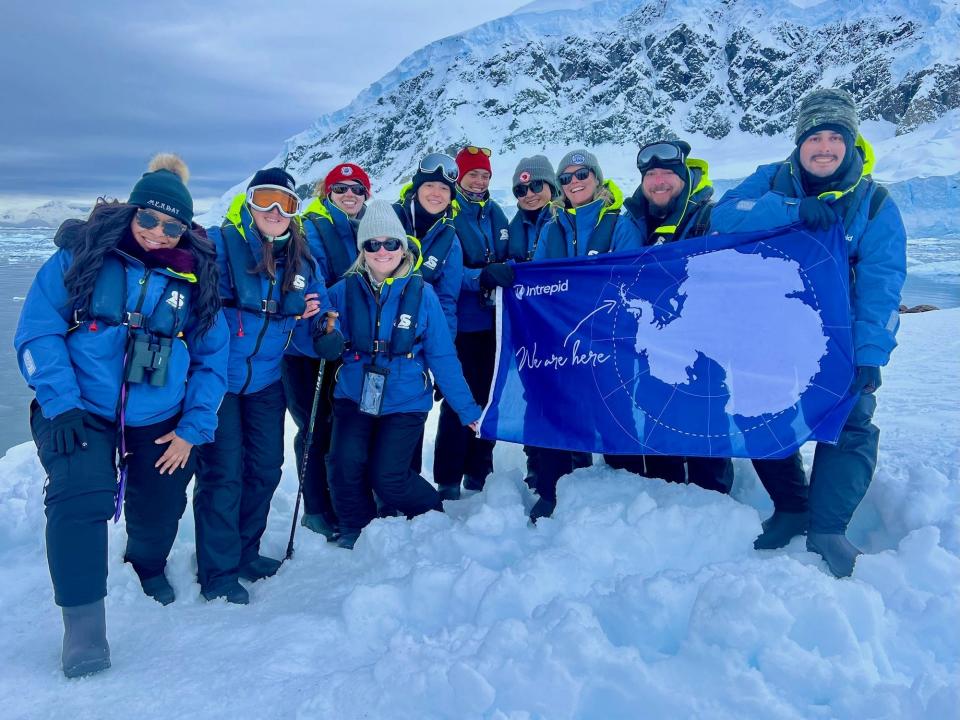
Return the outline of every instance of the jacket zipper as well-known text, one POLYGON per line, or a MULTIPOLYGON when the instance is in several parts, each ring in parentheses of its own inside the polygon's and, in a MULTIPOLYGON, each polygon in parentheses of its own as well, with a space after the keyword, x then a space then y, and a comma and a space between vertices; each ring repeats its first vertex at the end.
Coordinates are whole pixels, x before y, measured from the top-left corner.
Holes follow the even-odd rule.
MULTIPOLYGON (((253 350, 251 354, 247 357, 247 376, 245 381, 238 394, 242 395, 247 388, 252 378, 252 363, 253 359, 258 353, 270 321, 270 314, 264 311, 264 319, 253 350)), ((271 279, 266 300, 269 302, 272 298, 274 288, 276 284, 276 278, 271 279)))

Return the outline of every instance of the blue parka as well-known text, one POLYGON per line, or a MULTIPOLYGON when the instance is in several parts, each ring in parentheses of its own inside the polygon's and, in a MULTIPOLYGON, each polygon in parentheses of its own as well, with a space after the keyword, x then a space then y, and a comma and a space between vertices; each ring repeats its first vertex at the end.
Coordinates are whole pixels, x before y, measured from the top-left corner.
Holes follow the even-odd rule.
POLYGON ((712 202, 713 188, 706 161, 694 158, 687 158, 685 184, 670 216, 663 218, 655 228, 647 225, 651 217, 647 211, 648 205, 640 187, 633 197, 624 201, 622 214, 614 231, 614 244, 625 244, 634 242, 634 238, 639 238, 642 245, 648 245, 679 240, 697 235, 706 234, 710 222, 700 219, 712 202))
MULTIPOLYGON (((613 223, 617 223, 623 201, 622 193, 612 180, 605 180, 603 185, 613 197, 613 201, 609 204, 601 198, 577 208, 566 208, 543 227, 533 259, 538 260, 554 257, 578 257, 590 254, 589 247, 591 238, 596 230, 613 223), (565 248, 565 254, 557 255, 552 254, 550 239, 551 233, 559 233, 565 248)), ((612 241, 608 252, 616 252, 641 249, 643 243, 637 233, 623 233, 617 238, 614 225, 612 241)))
MULTIPOLYGON (((823 193, 820 197, 830 202, 844 222, 851 270, 850 297, 856 365, 865 366, 885 366, 895 345, 899 321, 900 294, 906 275, 906 234, 899 211, 889 196, 879 206, 874 216, 870 219, 871 200, 878 187, 870 177, 874 161, 873 149, 862 136, 858 136, 853 162, 838 191, 823 193)), ((799 200, 805 196, 800 179, 800 169, 793 155, 785 161, 761 166, 740 184, 726 193, 713 211, 710 230, 724 233, 759 230, 788 225, 799 222, 799 200), (779 171, 783 186, 778 190, 772 189, 779 171)))
MULTIPOLYGON (((434 224, 419 240, 421 256, 425 258, 430 257, 430 250, 443 233, 453 233, 453 241, 445 259, 441 259, 441 265, 433 274, 424 272, 424 276, 434 288, 445 317, 451 337, 455 337, 458 329, 457 316, 457 305, 462 286, 464 269, 462 247, 453 222, 456 207, 452 202, 448 213, 434 224)), ((411 209, 413 197, 412 182, 401 189, 400 200, 393 205, 398 217, 409 235, 414 236, 414 228, 411 215, 411 209)))
POLYGON ((319 268, 320 274, 328 288, 337 282, 358 255, 356 239, 357 227, 343 211, 327 198, 315 197, 302 213, 302 226, 311 253, 319 268), (334 244, 336 257, 332 257, 324 240, 334 244), (325 234, 327 238, 321 238, 321 234, 325 234))
POLYGON ((558 206, 548 202, 537 214, 535 221, 531 221, 520 207, 508 224, 509 239, 508 244, 508 257, 518 262, 528 261, 533 259, 540 235, 545 225, 552 220, 557 212, 558 206))
MULTIPOLYGON (((429 283, 424 283, 418 318, 414 345, 409 356, 389 357, 384 353, 377 354, 376 365, 389 369, 381 414, 408 412, 429 412, 433 405, 433 385, 428 370, 432 373, 447 400, 465 425, 480 419, 481 412, 465 381, 437 294, 429 283)), ((330 298, 339 314, 339 326, 348 344, 337 379, 333 397, 349 399, 359 404, 365 365, 373 361, 371 353, 350 349, 351 333, 351 310, 346 301, 347 292, 346 281, 342 280, 330 289, 330 298)), ((363 295, 368 304, 368 318, 376 318, 379 304, 381 322, 377 339, 389 343, 399 310, 401 293, 413 274, 409 273, 402 277, 389 278, 382 284, 378 299, 366 278, 362 278, 363 295)))
MULTIPOLYGON (((109 419, 118 420, 128 334, 128 325, 110 325, 93 319, 76 323, 63 278, 73 261, 72 251, 62 247, 44 263, 34 280, 23 307, 14 340, 21 372, 31 387, 45 418, 51 419, 71 409, 81 409, 109 419)), ((229 342, 226 324, 220 315, 208 332, 200 334, 195 316, 188 304, 177 308, 188 318, 181 335, 172 341, 165 385, 156 387, 147 382, 129 384, 125 415, 125 424, 135 427, 153 425, 180 413, 176 435, 196 446, 213 440, 217 424, 217 410, 225 392, 229 342)), ((108 252, 121 261, 125 280, 125 311, 151 316, 160 303, 184 300, 167 289, 172 280, 196 282, 195 277, 165 269, 149 268, 133 257, 115 249, 108 252)))
MULTIPOLYGON (((232 285, 223 233, 238 233, 252 254, 253 268, 259 263, 263 255, 263 242, 245 202, 245 195, 240 194, 234 199, 222 226, 208 229, 208 235, 216 246, 220 279, 219 286, 221 298, 225 305, 222 311, 230 330, 230 357, 228 371, 228 392, 238 394, 252 394, 280 380, 282 359, 299 320, 299 315, 267 314, 245 310, 237 306, 237 293, 232 285)), ((312 258, 307 258, 304 274, 305 294, 317 293, 321 312, 331 309, 326 288, 312 258)), ((264 272, 256 276, 262 298, 279 299, 286 270, 282 256, 276 259, 276 278, 272 282, 264 272)))
POLYGON ((494 200, 473 201, 464 196, 458 186, 456 200, 457 209, 453 219, 462 248, 464 269, 461 290, 457 305, 458 328, 459 332, 471 332, 488 330, 494 328, 494 308, 486 303, 479 279, 482 269, 489 264, 506 260, 509 235, 508 224, 505 214, 494 200))

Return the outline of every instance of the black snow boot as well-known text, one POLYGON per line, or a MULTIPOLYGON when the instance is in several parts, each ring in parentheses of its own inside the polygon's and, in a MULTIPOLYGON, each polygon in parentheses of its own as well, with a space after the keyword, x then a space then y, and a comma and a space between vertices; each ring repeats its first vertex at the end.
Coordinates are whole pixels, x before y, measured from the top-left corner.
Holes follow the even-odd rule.
POLYGON ((301 519, 301 525, 306 528, 325 537, 328 542, 335 542, 339 535, 339 531, 335 524, 330 523, 324 515, 319 514, 304 514, 301 519))
POLYGON ((557 500, 548 498, 541 497, 535 504, 531 510, 530 515, 530 520, 535 524, 541 517, 550 517, 555 509, 557 500))
POLYGON ((62 667, 64 675, 68 678, 74 678, 103 671, 111 666, 110 651, 106 636, 104 599, 95 602, 78 606, 62 608, 64 631, 62 650, 62 667))
POLYGON ((838 578, 851 576, 857 557, 863 553, 849 541, 843 533, 821 533, 809 532, 807 538, 807 550, 821 556, 834 576, 838 578))
POLYGON ((461 489, 459 485, 438 485, 437 489, 440 497, 440 501, 455 500, 459 500, 461 495, 461 489))
POLYGON ((141 578, 141 585, 144 593, 158 602, 163 605, 168 605, 174 602, 176 598, 174 590, 163 573, 147 578, 141 578))
POLYGON ((275 575, 281 566, 282 561, 260 555, 248 563, 240 566, 239 571, 240 578, 253 582, 275 575))
POLYGON ((794 513, 775 510, 773 514, 762 523, 762 532, 756 539, 754 543, 755 549, 762 550, 775 549, 785 547, 795 537, 806 534, 809 523, 809 511, 794 513))
POLYGON ((338 547, 350 550, 353 549, 360 535, 360 531, 349 531, 343 530, 337 541, 338 547))
POLYGON ((463 489, 474 492, 479 492, 483 490, 485 483, 485 476, 483 477, 469 474, 465 474, 462 481, 463 489))
POLYGON ((245 605, 249 603, 249 592, 235 579, 208 590, 203 590, 201 593, 205 600, 210 601, 221 598, 232 604, 245 605))

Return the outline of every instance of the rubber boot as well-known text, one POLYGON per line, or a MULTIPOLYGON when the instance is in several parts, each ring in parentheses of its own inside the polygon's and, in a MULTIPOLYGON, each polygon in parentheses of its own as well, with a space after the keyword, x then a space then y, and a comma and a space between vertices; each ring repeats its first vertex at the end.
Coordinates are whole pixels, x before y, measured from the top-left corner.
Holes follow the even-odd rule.
POLYGON ((249 592, 235 579, 224 584, 209 590, 204 590, 201 593, 205 600, 210 601, 221 598, 232 604, 245 605, 249 603, 249 592))
POLYGON ((329 522, 324 515, 319 514, 304 514, 301 519, 301 525, 306 528, 325 537, 328 542, 335 542, 339 535, 339 531, 337 527, 329 522))
POLYGON ((485 477, 470 474, 466 474, 463 476, 462 483, 463 489, 473 492, 478 492, 482 491, 485 485, 485 477))
POLYGON ((754 548, 760 550, 767 550, 785 547, 795 537, 806 534, 809 523, 809 511, 795 513, 775 510, 773 514, 762 523, 762 533, 755 539, 754 548))
POLYGON ((459 500, 461 496, 461 489, 459 485, 438 485, 438 491, 441 501, 454 500, 459 500))
POLYGON ((530 520, 535 524, 541 517, 550 517, 555 509, 557 500, 548 498, 541 497, 535 504, 531 510, 530 515, 530 520))
POLYGON ((281 566, 282 561, 260 555, 254 559, 246 564, 240 566, 238 571, 240 578, 253 582, 275 575, 281 566))
POLYGON ((343 531, 337 541, 338 547, 345 549, 352 550, 360 535, 360 531, 343 531))
POLYGON ((78 606, 62 608, 64 627, 64 634, 62 650, 62 667, 64 675, 68 678, 75 678, 103 671, 111 666, 109 645, 106 636, 104 599, 95 602, 78 606))
POLYGON ((165 606, 174 602, 176 598, 175 591, 163 573, 162 574, 140 580, 143 591, 147 596, 151 597, 159 603, 165 606))
POLYGON ((813 552, 821 556, 834 576, 838 578, 847 577, 851 575, 858 556, 862 554, 860 550, 849 541, 844 534, 836 533, 820 533, 808 532, 806 545, 808 551, 813 552))

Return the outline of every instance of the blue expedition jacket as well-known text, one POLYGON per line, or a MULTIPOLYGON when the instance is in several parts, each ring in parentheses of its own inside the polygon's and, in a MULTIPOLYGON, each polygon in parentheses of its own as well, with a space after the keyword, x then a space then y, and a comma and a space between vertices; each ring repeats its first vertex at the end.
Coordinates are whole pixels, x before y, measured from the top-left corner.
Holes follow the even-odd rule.
MULTIPOLYGON (((128 333, 127 325, 110 325, 92 320, 76 323, 63 280, 74 259, 70 250, 62 247, 42 265, 23 305, 14 341, 21 372, 33 390, 45 418, 51 419, 71 409, 81 409, 109 419, 118 419, 128 333)), ((229 340, 226 324, 221 316, 205 334, 200 334, 190 307, 179 308, 188 318, 181 335, 173 340, 165 385, 157 387, 146 382, 128 384, 125 424, 135 427, 153 425, 180 413, 176 434, 196 446, 213 440, 217 424, 217 411, 225 391, 229 340)), ((188 280, 192 277, 169 270, 145 267, 140 261, 120 251, 110 250, 123 264, 125 279, 125 310, 151 316, 158 304, 167 301, 170 279, 188 280)))
POLYGON ((505 214, 494 200, 472 201, 465 197, 458 188, 456 198, 457 210, 453 220, 462 247, 464 269, 461 290, 457 305, 457 328, 459 332, 472 332, 488 330, 494 328, 494 307, 486 303, 479 279, 482 270, 487 264, 506 261, 509 236, 508 224, 505 214))
MULTIPOLYGON (((388 368, 382 414, 409 412, 429 412, 433 405, 433 384, 427 371, 433 374, 445 397, 465 425, 480 419, 481 409, 475 401, 465 381, 438 297, 432 286, 425 282, 419 309, 415 340, 410 356, 390 357, 384 353, 377 353, 376 365, 388 368)), ((351 308, 346 304, 347 290, 344 279, 330 289, 331 301, 340 314, 339 326, 348 344, 336 382, 334 397, 348 399, 359 404, 365 366, 373 361, 372 354, 351 348, 351 308)), ((389 343, 400 308, 401 295, 412 274, 403 277, 389 278, 383 284, 378 298, 364 277, 362 284, 373 336, 378 309, 381 320, 377 339, 389 343)))
MULTIPOLYGON (((899 211, 889 196, 880 205, 874 217, 869 219, 870 200, 878 187, 870 177, 874 161, 872 148, 861 136, 855 143, 859 152, 839 192, 820 195, 830 201, 844 220, 851 270, 851 307, 856 365, 885 366, 895 345, 899 321, 900 294, 906 275, 906 234, 899 211)), ((805 194, 800 181, 800 170, 792 157, 786 161, 761 166, 738 186, 728 191, 715 208, 711 220, 711 230, 723 233, 752 231, 799 223, 799 201, 805 194), (786 193, 773 190, 774 179, 785 164, 789 173, 789 189, 786 193)))

